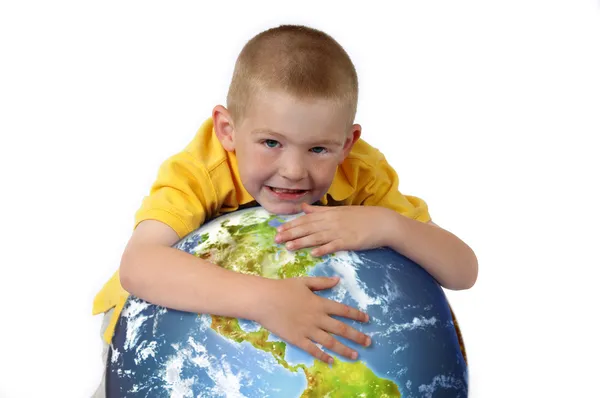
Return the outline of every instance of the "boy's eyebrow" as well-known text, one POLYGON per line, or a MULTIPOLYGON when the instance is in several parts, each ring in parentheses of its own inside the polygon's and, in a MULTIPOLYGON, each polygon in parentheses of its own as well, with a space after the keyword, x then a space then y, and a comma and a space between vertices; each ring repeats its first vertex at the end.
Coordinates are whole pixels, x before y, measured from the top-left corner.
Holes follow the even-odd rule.
MULTIPOLYGON (((278 133, 272 130, 265 128, 259 128, 252 131, 251 130, 251 135, 260 134, 268 134, 284 139, 286 138, 284 134, 278 133)), ((325 139, 317 141, 319 145, 334 145, 343 146, 343 142, 338 140, 325 139)))
POLYGON ((257 128, 259 129, 252 130, 251 133, 252 135, 257 134, 270 134, 282 137, 285 137, 281 134, 266 128, 257 128))

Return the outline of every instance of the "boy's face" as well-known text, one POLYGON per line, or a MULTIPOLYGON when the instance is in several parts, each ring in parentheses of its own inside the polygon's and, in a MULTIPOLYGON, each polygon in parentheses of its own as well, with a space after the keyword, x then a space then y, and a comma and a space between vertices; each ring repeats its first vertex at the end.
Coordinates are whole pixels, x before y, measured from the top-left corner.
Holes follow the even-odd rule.
POLYGON ((275 214, 294 214, 301 211, 301 202, 314 203, 323 197, 330 187, 338 166, 346 157, 355 141, 360 137, 360 126, 356 125, 348 128, 346 111, 332 101, 323 99, 307 101, 302 101, 283 93, 269 92, 254 99, 244 118, 234 126, 229 114, 223 107, 217 107, 213 113, 215 124, 215 130, 225 149, 235 151, 242 183, 251 196, 265 209, 275 214))

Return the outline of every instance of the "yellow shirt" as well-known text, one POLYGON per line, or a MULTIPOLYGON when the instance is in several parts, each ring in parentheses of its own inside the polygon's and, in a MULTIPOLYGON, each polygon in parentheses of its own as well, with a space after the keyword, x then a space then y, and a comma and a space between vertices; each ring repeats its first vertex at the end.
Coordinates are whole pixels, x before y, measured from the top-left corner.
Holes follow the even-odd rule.
MULTIPOLYGON (((241 206, 257 204, 241 184, 235 154, 224 150, 214 132, 212 119, 208 119, 200 128, 191 143, 182 151, 169 158, 161 165, 156 179, 135 216, 134 229, 142 220, 153 219, 169 225, 181 238, 198 228, 208 220, 238 210, 241 206)), ((398 190, 398 176, 378 150, 359 138, 346 159, 338 168, 330 188, 320 202, 324 205, 370 205, 390 208, 408 217, 427 223, 430 217, 426 203, 417 197, 404 195, 398 190)), ((94 315, 115 309, 103 339, 110 344, 118 318, 129 294, 121 287, 117 270, 95 298, 92 311, 94 315)))

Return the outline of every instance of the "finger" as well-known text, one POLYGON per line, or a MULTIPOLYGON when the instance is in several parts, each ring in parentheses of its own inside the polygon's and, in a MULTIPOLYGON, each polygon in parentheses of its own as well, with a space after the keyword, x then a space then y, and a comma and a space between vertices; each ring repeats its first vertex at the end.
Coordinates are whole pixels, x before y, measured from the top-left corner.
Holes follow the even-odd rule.
POLYGON ((343 337, 347 339, 355 342, 363 346, 368 346, 371 344, 371 340, 369 336, 361 332, 347 324, 339 320, 329 317, 327 317, 320 326, 323 330, 336 335, 343 337))
POLYGON ((311 205, 307 203, 302 203, 302 209, 305 213, 310 214, 308 213, 321 212, 331 210, 331 208, 324 206, 317 206, 311 205))
POLYGON ((334 352, 340 355, 354 360, 358 358, 358 353, 340 342, 331 334, 326 332, 318 328, 308 337, 316 343, 321 345, 326 348, 330 351, 334 352))
POLYGON ((302 223, 289 226, 279 231, 278 232, 275 237, 276 242, 280 243, 281 242, 288 241, 315 233, 332 229, 325 220, 314 219, 313 221, 306 223, 302 223))
POLYGON ((320 227, 314 222, 308 223, 299 223, 282 226, 278 227, 278 232, 275 237, 275 242, 279 243, 287 241, 304 236, 312 232, 318 231, 320 227))
MULTIPOLYGON (((334 253, 344 249, 342 239, 336 239, 321 246, 315 248, 311 251, 311 255, 315 257, 319 257, 324 256, 328 254, 334 253)), ((346 250, 350 250, 347 247, 346 250)))
POLYGON ((301 341, 297 346, 305 351, 317 359, 329 364, 333 364, 333 357, 327 354, 322 350, 317 347, 317 345, 307 338, 301 341))
POLYGON ((296 250, 309 247, 313 247, 329 243, 332 239, 332 235, 331 231, 323 231, 321 232, 314 233, 298 238, 294 238, 293 240, 289 240, 285 245, 288 250, 296 250))
POLYGON ((303 225, 309 225, 313 224, 317 222, 321 222, 326 219, 323 214, 314 213, 312 214, 306 214, 292 220, 286 222, 277 227, 277 231, 280 232, 286 231, 297 227, 303 225))
POLYGON ((361 322, 368 322, 369 319, 368 314, 357 309, 342 303, 327 299, 324 300, 327 300, 325 309, 328 314, 355 320, 361 322))
POLYGON ((336 285, 339 281, 339 277, 303 277, 302 280, 308 288, 314 291, 322 290, 331 288, 336 285))

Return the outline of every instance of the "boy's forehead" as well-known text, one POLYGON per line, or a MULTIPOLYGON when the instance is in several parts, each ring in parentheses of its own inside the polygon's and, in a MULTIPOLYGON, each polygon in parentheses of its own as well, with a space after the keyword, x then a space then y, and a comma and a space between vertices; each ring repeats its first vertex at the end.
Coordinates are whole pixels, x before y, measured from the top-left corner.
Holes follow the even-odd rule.
POLYGON ((326 138, 331 140, 344 139, 348 129, 348 112, 344 107, 332 100, 322 98, 310 99, 299 99, 285 94, 275 93, 256 96, 253 100, 244 119, 245 129, 253 133, 268 132, 288 136, 303 136, 307 138, 326 138))

